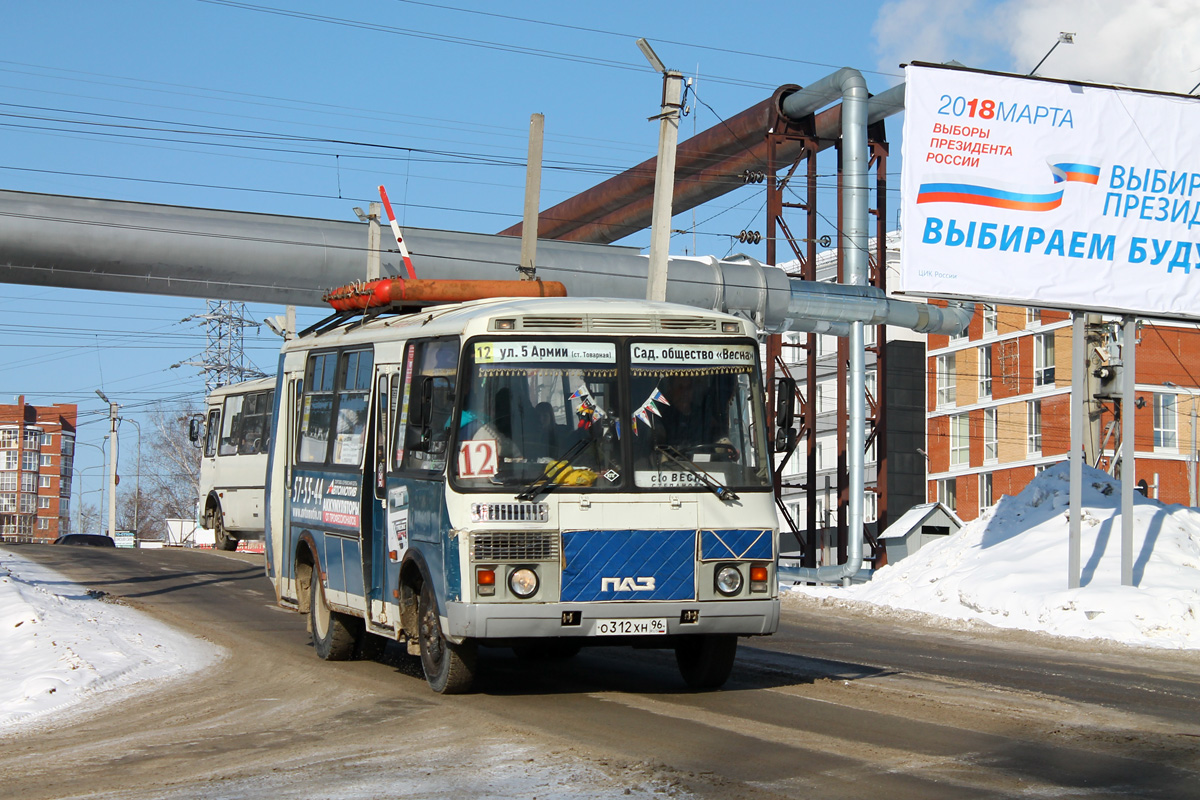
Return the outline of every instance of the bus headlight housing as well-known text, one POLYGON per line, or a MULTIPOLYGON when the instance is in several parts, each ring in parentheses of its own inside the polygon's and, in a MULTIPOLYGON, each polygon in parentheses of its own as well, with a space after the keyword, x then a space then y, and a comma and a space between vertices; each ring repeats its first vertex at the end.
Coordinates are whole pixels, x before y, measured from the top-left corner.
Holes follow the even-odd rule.
POLYGON ((532 569, 524 567, 513 570, 509 575, 508 584, 511 593, 522 600, 533 596, 538 591, 539 583, 537 573, 532 569))
POLYGON ((717 569, 715 577, 715 587, 718 592, 723 595, 729 597, 737 595, 741 590, 743 583, 743 577, 740 571, 736 566, 727 564, 722 566, 717 569))

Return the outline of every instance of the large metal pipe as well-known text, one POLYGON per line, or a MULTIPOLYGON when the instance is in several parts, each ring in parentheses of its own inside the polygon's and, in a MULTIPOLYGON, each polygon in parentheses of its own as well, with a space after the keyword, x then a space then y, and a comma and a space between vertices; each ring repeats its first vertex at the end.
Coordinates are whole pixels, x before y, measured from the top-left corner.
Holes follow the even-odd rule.
MULTIPOLYGON (((0 191, 0 282, 308 306, 320 307, 324 290, 365 278, 367 227, 363 223, 5 191, 0 191)), ((937 307, 886 298, 878 289, 800 281, 745 256, 722 261, 714 257, 672 257, 666 298, 672 302, 738 313, 754 321, 765 331, 799 330, 848 335, 848 321, 902 325, 922 332, 949 333, 961 328, 959 316, 937 307)), ((542 240, 538 250, 538 276, 563 283, 572 296, 644 297, 648 261, 634 248, 542 240)), ((493 235, 409 228, 404 231, 420 278, 508 280, 514 278, 520 255, 520 239, 493 235)), ((385 273, 404 274, 391 230, 383 229, 385 273)))
MULTIPOLYGON (((686 211, 743 186, 740 176, 745 171, 758 172, 767 169, 767 144, 764 137, 781 114, 798 123, 821 107, 812 108, 813 87, 784 86, 764 101, 680 144, 672 206, 674 214, 686 211)), ((540 214, 539 236, 576 242, 611 243, 648 227, 650 220, 656 159, 652 158, 547 210, 540 214)), ((813 129, 818 151, 828 148, 842 135, 842 107, 838 105, 814 115, 813 129)), ((904 84, 899 85, 867 100, 867 125, 903 110, 904 84)), ((803 145, 793 140, 780 143, 776 158, 783 163, 800 156, 803 145)), ((520 223, 500 232, 504 235, 520 236, 520 223)))

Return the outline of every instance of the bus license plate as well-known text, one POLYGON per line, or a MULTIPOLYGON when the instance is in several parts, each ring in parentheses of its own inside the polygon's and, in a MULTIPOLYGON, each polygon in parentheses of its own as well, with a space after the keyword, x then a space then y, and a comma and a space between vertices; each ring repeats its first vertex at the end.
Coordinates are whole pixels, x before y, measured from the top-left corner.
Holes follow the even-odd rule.
POLYGON ((594 629, 596 635, 663 635, 667 634, 666 618, 651 618, 649 619, 605 619, 597 620, 594 629))

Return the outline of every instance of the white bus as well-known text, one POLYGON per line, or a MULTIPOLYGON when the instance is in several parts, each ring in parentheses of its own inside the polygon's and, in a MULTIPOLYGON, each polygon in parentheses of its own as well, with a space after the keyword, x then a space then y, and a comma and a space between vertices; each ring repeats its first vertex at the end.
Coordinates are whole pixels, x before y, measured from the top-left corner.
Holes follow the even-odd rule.
POLYGON ((273 423, 276 378, 272 377, 232 384, 213 391, 206 400, 206 412, 202 423, 192 425, 189 438, 203 450, 200 473, 199 502, 201 527, 213 531, 217 549, 235 551, 240 540, 259 540, 263 538, 265 526, 264 489, 273 423))
POLYGON ((511 647, 521 657, 570 657, 587 644, 671 648, 688 686, 718 688, 731 673, 739 636, 771 634, 778 627, 777 529, 755 330, 750 323, 729 315, 661 303, 575 298, 505 299, 437 307, 406 316, 377 316, 346 324, 336 319, 284 344, 280 360, 278 420, 267 481, 267 571, 281 605, 309 615, 314 649, 325 660, 349 659, 399 639, 420 659, 429 685, 440 693, 469 690, 481 647, 511 647))

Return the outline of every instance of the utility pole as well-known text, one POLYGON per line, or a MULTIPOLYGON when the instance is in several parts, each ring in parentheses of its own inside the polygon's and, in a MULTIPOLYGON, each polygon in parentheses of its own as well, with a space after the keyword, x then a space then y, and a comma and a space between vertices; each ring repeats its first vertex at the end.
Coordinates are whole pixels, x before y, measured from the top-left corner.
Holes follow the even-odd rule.
POLYGON ((670 239, 677 142, 682 103, 683 73, 667 69, 646 40, 637 39, 637 45, 652 67, 663 75, 663 92, 660 114, 649 119, 660 119, 660 130, 652 211, 647 299, 654 301, 666 300, 667 267, 670 239))
POLYGON ((110 434, 108 522, 108 535, 116 539, 116 509, 117 463, 118 446, 117 439, 119 405, 111 400, 98 388, 95 393, 105 402, 109 404, 110 434))
POLYGON ((531 115, 527 165, 527 173, 521 243, 520 262, 518 268, 522 280, 535 280, 536 271, 536 255, 539 220, 538 213, 543 152, 544 124, 544 115, 536 113, 531 115))

